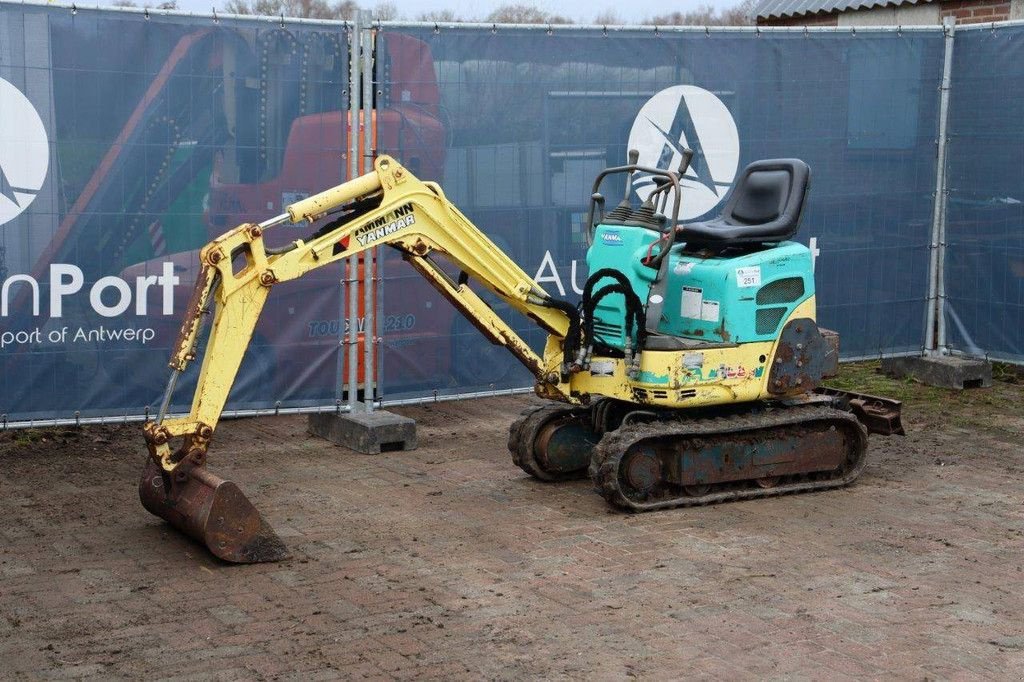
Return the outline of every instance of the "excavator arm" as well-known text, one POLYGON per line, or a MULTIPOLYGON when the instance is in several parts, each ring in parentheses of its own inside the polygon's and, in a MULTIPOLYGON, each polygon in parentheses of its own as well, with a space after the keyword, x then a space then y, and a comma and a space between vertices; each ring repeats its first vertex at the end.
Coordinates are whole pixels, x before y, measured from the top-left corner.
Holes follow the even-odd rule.
POLYGON ((509 349, 536 377, 538 394, 576 404, 568 389, 569 360, 552 355, 546 364, 467 284, 474 279, 549 332, 548 349, 572 336, 566 347, 573 349, 580 330, 574 305, 551 297, 447 200, 437 184, 418 180, 391 157, 379 156, 372 172, 287 207, 287 212, 263 223, 241 225, 206 245, 199 254, 202 266, 170 362, 172 372, 157 419, 143 426, 150 459, 138 487, 143 507, 205 544, 213 554, 228 561, 247 563, 279 560, 289 556, 285 546, 236 485, 213 475, 205 466, 208 447, 267 297, 274 286, 378 246, 391 245, 481 331, 488 339, 509 349), (200 334, 212 311, 212 322, 189 415, 179 418, 165 418, 178 377, 196 357, 200 334), (263 232, 283 223, 329 221, 307 240, 298 240, 278 249, 266 246, 263 232), (449 261, 463 273, 455 281, 441 268, 439 257, 449 261))
POLYGON ((164 474, 165 483, 179 468, 203 466, 209 443, 269 292, 274 285, 298 278, 315 269, 384 244, 400 250, 407 261, 464 314, 494 343, 507 347, 538 380, 538 393, 575 403, 560 380, 565 368, 544 366, 544 362, 468 285, 468 279, 476 280, 520 312, 530 317, 558 340, 570 332, 573 306, 550 296, 446 199, 438 184, 420 181, 391 157, 383 155, 375 161, 374 171, 288 207, 286 213, 262 224, 243 224, 206 245, 200 252, 202 268, 169 364, 173 371, 157 421, 146 424, 145 433, 150 456, 164 474), (202 324, 213 304, 213 320, 190 413, 181 419, 164 419, 177 377, 194 360, 202 324), (264 231, 285 222, 316 221, 328 216, 333 219, 311 237, 275 250, 264 244, 264 231), (437 257, 444 257, 464 273, 456 282, 440 267, 437 257), (172 450, 172 441, 181 440, 172 450))

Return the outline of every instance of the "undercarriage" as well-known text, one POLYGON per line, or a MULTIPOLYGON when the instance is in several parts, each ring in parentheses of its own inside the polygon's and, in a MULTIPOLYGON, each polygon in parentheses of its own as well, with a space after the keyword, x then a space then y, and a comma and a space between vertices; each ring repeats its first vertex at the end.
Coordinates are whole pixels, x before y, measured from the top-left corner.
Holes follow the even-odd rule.
POLYGON ((862 420, 849 403, 862 407, 867 397, 834 392, 815 394, 798 401, 763 401, 697 411, 654 409, 604 397, 585 407, 550 405, 529 409, 510 427, 509 446, 515 464, 538 479, 555 481, 590 477, 596 488, 609 503, 626 510, 641 511, 706 504, 842 487, 855 481, 864 468, 868 432, 901 433, 896 401, 870 402, 875 419, 862 420), (878 415, 897 415, 887 422, 878 415))

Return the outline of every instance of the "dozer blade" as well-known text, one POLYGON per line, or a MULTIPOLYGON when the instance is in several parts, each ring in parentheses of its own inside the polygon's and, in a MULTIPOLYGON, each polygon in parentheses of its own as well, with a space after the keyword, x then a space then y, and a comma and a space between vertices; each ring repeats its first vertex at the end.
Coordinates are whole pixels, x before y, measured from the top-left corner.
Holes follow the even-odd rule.
POLYGON ((194 467, 185 474, 185 480, 173 485, 169 495, 166 491, 161 468, 149 458, 139 488, 141 502, 147 510, 203 544, 216 556, 228 562, 241 563, 275 562, 290 557, 286 546, 236 485, 211 473, 204 467, 194 467))
POLYGON ((815 393, 832 397, 837 407, 851 411, 871 433, 888 436, 893 435, 905 435, 905 431, 901 421, 901 401, 887 398, 826 387, 817 387, 815 393))

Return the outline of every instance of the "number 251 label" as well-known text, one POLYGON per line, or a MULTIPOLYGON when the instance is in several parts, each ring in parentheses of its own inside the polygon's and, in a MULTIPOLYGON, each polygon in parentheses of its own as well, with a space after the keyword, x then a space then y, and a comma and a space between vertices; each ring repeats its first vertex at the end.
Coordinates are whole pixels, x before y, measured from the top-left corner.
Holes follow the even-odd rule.
POLYGON ((761 282, 761 275, 760 266, 753 266, 755 267, 737 268, 736 271, 737 287, 744 288, 760 286, 761 282))

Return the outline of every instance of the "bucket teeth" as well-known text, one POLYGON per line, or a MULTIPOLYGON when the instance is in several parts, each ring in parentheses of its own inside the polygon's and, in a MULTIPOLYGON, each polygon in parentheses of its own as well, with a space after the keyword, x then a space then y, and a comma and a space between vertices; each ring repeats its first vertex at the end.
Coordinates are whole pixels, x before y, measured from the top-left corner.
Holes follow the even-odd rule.
POLYGON ((286 546, 236 485, 218 477, 202 467, 195 467, 188 470, 183 481, 174 483, 169 493, 166 491, 161 467, 148 459, 139 488, 141 502, 146 509, 206 546, 212 554, 226 561, 236 563, 254 563, 280 561, 290 556, 286 546))

